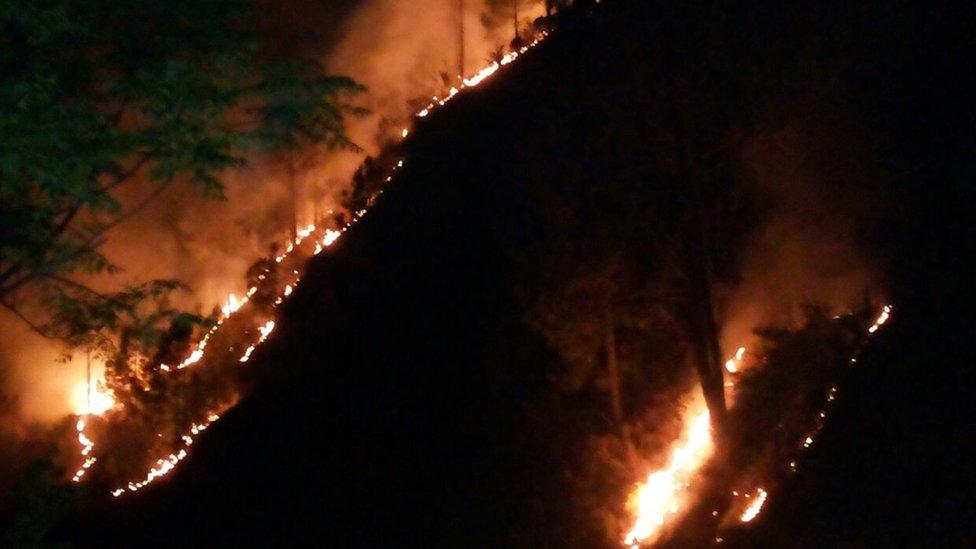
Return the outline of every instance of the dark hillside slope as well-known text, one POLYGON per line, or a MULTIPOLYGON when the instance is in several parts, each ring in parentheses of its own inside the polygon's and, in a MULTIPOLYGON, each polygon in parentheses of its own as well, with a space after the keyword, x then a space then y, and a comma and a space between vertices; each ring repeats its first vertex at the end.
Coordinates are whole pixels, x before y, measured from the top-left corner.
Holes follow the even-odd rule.
MULTIPOLYGON (((587 196, 604 201, 608 217, 631 198, 627 192, 606 196, 588 191, 612 181, 622 189, 653 195, 658 136, 647 126, 653 96, 676 97, 675 88, 692 80, 726 92, 747 125, 752 114, 779 101, 783 106, 813 79, 799 60, 834 59, 841 48, 849 48, 854 74, 868 77, 857 90, 861 102, 877 106, 893 75, 874 73, 875 59, 888 60, 899 52, 880 48, 873 17, 867 10, 842 16, 815 10, 793 14, 782 8, 718 14, 713 10, 672 11, 649 3, 604 0, 604 14, 577 27, 566 28, 482 87, 468 92, 420 123, 404 148, 406 165, 397 182, 331 252, 309 265, 302 284, 283 308, 279 330, 251 362, 257 372, 254 392, 203 436, 172 478, 141 494, 105 503, 77 518, 61 534, 83 546, 271 545, 328 546, 596 546, 606 543, 592 517, 580 517, 564 471, 578 458, 586 433, 574 431, 573 416, 538 418, 549 392, 546 369, 556 358, 525 325, 517 288, 533 287, 522 265, 539 237, 552 196, 587 196), (720 71, 703 79, 697 72, 716 42, 699 40, 718 28, 728 29, 720 71), (758 79, 743 85, 742 74, 758 79)), ((888 420, 877 415, 851 413, 863 425, 888 420)), ((839 110, 858 122, 873 123, 843 109, 839 110)), ((885 440, 908 440, 911 433, 900 433, 885 440)), ((898 243, 890 243, 898 263, 898 243)))

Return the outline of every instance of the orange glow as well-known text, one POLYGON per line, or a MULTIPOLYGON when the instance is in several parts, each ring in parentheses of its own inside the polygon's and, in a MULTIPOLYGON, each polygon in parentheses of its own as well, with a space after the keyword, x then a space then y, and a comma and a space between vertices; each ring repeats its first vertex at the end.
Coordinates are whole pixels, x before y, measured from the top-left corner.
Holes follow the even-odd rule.
POLYGON ((636 515, 634 526, 626 536, 625 543, 634 547, 644 542, 652 541, 659 533, 667 518, 678 513, 687 501, 687 493, 693 476, 711 453, 712 447, 708 411, 704 410, 687 416, 684 435, 676 444, 668 464, 662 469, 651 473, 643 484, 638 485, 630 498, 630 506, 635 509, 636 515))

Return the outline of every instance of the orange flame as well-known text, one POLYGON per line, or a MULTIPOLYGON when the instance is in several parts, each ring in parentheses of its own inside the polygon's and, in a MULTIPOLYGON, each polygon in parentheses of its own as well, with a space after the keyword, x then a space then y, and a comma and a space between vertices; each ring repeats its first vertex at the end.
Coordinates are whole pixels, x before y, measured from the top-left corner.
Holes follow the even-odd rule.
POLYGON ((712 441, 709 426, 709 412, 705 410, 688 416, 682 440, 673 451, 669 462, 665 468, 651 473, 647 478, 646 482, 638 486, 631 496, 631 506, 636 508, 635 524, 626 537, 625 543, 634 547, 652 540, 658 535, 668 516, 677 514, 686 500, 685 496, 692 477, 711 453, 712 441))
POLYGON ((84 380, 79 380, 72 389, 70 399, 76 415, 99 415, 103 414, 115 406, 115 402, 114 395, 111 390, 104 389, 100 383, 93 383, 91 389, 91 396, 89 405, 89 386, 88 382, 84 380))
POLYGON ((766 491, 762 488, 758 488, 756 497, 752 499, 752 501, 740 517, 740 521, 744 523, 750 522, 752 520, 760 513, 768 495, 766 491))

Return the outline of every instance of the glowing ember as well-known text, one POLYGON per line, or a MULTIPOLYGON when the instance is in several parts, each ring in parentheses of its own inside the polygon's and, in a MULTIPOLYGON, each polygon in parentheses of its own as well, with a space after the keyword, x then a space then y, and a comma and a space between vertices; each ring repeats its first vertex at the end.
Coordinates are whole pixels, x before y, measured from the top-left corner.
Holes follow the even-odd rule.
POLYGON ((725 366, 726 370, 730 373, 737 373, 747 348, 743 347, 739 347, 735 354, 735 356, 726 361, 725 366))
POLYGON ((79 419, 76 424, 76 429, 78 433, 78 442, 82 445, 81 456, 86 457, 81 467, 77 470, 72 478, 72 482, 79 482, 88 470, 97 460, 94 456, 90 456, 94 448, 94 444, 86 435, 84 431, 86 426, 86 421, 83 419, 79 419))
POLYGON ((763 488, 758 488, 756 497, 754 498, 741 516, 740 521, 745 523, 751 521, 760 513, 765 502, 768 494, 763 488))
POLYGON ((879 316, 873 324, 869 327, 868 332, 873 334, 889 319, 892 307, 891 305, 885 305, 882 310, 879 316))
POLYGON ((677 444, 666 467, 649 475, 646 482, 638 487, 631 496, 631 505, 636 508, 636 519, 633 527, 626 537, 625 543, 636 547, 642 542, 651 541, 659 532, 668 516, 676 514, 686 499, 685 497, 691 478, 712 451, 712 442, 709 427, 709 415, 707 410, 689 417, 682 440, 677 444))

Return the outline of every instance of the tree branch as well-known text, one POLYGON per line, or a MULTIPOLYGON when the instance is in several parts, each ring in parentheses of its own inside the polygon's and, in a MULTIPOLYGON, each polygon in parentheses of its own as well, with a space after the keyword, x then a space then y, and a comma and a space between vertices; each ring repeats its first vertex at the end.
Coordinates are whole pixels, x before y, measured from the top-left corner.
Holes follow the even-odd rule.
POLYGON ((0 305, 7 309, 28 326, 31 330, 47 339, 58 340, 62 339, 55 335, 51 334, 48 329, 41 325, 39 325, 30 319, 12 304, 5 300, 0 300, 0 305))
POLYGON ((91 235, 85 245, 87 247, 94 242, 96 238, 104 234, 110 230, 143 210, 164 192, 173 181, 169 180, 161 183, 150 193, 128 211, 120 214, 91 235))
POLYGON ((106 299, 109 297, 83 284, 55 274, 45 274, 44 277, 74 288, 96 297, 106 299))
MULTIPOLYGON (((62 219, 54 228, 45 240, 39 247, 45 255, 47 250, 56 239, 65 231, 81 209, 82 204, 74 204, 67 211, 62 219)), ((24 261, 23 258, 16 262, 0 275, 0 285, 1 285, 19 272, 23 266, 24 261)), ((24 280, 31 278, 31 276, 27 276, 19 282, 12 284, 6 288, 0 287, 0 297, 7 295, 22 284, 24 280)))
POLYGON ((140 159, 126 170, 116 175, 115 180, 105 186, 102 190, 107 192, 116 188, 120 185, 125 182, 148 162, 158 151, 156 149, 144 152, 140 159))

